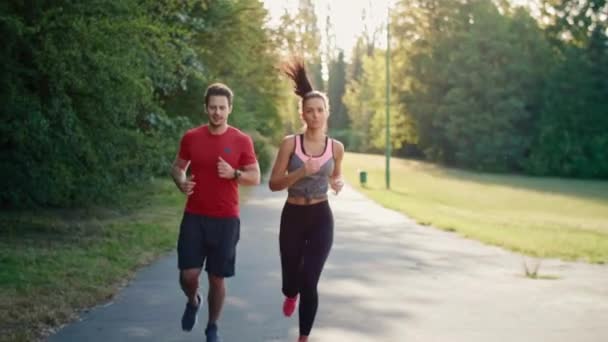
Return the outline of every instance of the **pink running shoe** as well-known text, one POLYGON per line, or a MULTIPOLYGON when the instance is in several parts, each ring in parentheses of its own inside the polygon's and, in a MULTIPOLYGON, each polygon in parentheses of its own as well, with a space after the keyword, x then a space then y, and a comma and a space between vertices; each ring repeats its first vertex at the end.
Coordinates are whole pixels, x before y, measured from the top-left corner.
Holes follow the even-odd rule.
POLYGON ((286 297, 285 298, 283 305, 283 312, 286 317, 290 317, 293 313, 295 310, 297 302, 298 297, 296 294, 296 296, 292 298, 286 297))

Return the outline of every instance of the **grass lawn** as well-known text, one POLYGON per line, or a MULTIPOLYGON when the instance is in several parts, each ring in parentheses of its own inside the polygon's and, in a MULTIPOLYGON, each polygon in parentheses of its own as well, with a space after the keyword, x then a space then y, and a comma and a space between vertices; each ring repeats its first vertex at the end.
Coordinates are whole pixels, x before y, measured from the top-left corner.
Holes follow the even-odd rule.
POLYGON ((150 185, 133 190, 117 199, 112 208, 92 208, 73 210, 53 210, 18 212, 0 212, 0 341, 34 341, 49 332, 52 328, 72 320, 80 310, 110 299, 131 277, 136 269, 175 247, 184 201, 184 197, 169 180, 156 181, 150 185))
POLYGON ((391 191, 385 190, 384 156, 352 153, 347 153, 344 159, 344 174, 349 183, 371 198, 384 206, 404 213, 422 224, 457 232, 464 236, 537 257, 555 257, 567 260, 582 260, 594 263, 608 263, 608 181, 593 181, 491 174, 485 174, 445 168, 423 162, 391 158, 391 191), (364 189, 359 186, 358 170, 365 170, 369 173, 367 185, 364 189))

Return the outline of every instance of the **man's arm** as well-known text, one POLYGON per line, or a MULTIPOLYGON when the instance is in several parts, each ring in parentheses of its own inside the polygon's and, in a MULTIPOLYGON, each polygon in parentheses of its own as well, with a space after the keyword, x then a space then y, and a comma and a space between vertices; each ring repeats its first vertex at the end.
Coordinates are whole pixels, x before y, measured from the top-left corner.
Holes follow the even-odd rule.
POLYGON ((187 178, 186 171, 190 163, 189 161, 181 159, 178 155, 172 165, 171 171, 171 175, 176 185, 180 191, 187 195, 191 195, 193 193, 193 189, 196 183, 191 180, 195 177, 187 178))
POLYGON ((240 185, 259 185, 261 181, 261 177, 260 172, 259 163, 256 163, 244 166, 241 171, 240 176, 236 179, 240 185))
POLYGON ((240 185, 256 185, 260 184, 260 171, 258 162, 253 163, 237 169, 234 168, 222 158, 218 156, 218 162, 217 166, 218 170, 218 174, 219 178, 236 180, 240 185))

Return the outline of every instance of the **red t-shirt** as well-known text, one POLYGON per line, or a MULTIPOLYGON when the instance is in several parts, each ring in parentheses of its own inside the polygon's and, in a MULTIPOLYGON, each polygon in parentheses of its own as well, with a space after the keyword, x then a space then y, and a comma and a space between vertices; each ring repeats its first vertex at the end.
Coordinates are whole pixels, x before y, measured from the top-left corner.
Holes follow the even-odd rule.
POLYGON ((239 217, 238 185, 236 180, 219 178, 217 167, 219 155, 234 168, 240 168, 257 162, 252 140, 248 135, 231 126, 221 135, 214 135, 209 132, 208 125, 204 125, 188 130, 183 136, 180 143, 179 158, 190 162, 190 170, 196 184, 191 195, 187 199, 185 212, 213 217, 239 217))

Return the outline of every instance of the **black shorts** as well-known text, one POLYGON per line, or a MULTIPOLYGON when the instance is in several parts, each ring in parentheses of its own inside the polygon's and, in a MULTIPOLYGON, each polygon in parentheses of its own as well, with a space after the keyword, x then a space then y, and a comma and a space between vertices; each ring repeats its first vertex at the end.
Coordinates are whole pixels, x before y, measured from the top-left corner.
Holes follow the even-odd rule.
POLYGON ((226 218, 216 218, 193 214, 185 212, 181 223, 177 249, 178 251, 178 267, 180 270, 196 268, 202 268, 204 264, 207 272, 213 275, 221 277, 230 277, 234 275, 235 271, 236 246, 240 238, 240 220, 238 217, 226 218))

